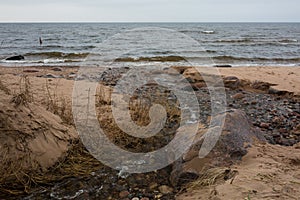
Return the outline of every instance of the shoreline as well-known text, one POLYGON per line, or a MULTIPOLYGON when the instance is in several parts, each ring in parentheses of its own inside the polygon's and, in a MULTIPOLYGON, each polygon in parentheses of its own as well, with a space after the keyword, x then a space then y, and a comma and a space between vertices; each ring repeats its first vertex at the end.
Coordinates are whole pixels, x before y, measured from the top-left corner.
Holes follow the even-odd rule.
MULTIPOLYGON (((251 82, 258 81, 267 82, 275 85, 271 87, 275 88, 274 89, 292 92, 297 96, 300 95, 300 67, 272 66, 247 66, 243 67, 232 67, 228 68, 216 67, 222 76, 235 76, 239 78, 244 80, 248 80, 251 82)), ((54 66, 22 66, 8 67, 0 65, 0 74, 7 73, 11 74, 20 73, 24 73, 34 76, 39 74, 50 73, 63 75, 67 75, 67 73, 77 73, 81 66, 59 66, 61 65, 54 66), (40 72, 25 72, 31 69, 36 69, 40 72), (59 71, 51 70, 56 68, 60 68, 63 70, 59 71)))

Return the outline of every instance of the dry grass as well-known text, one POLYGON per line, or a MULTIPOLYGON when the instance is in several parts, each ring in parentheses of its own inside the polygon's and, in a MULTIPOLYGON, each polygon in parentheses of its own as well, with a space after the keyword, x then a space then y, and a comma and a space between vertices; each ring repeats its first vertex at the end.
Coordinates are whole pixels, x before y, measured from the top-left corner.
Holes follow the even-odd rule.
MULTIPOLYGON (((19 164, 20 159, 29 159, 29 156, 23 156, 16 159, 12 162, 10 164, 6 171, 5 176, 1 176, 0 181, 0 197, 1 199, 1 194, 5 195, 14 196, 18 195, 27 194, 41 187, 46 186, 51 186, 60 181, 67 178, 74 177, 86 176, 102 168, 103 166, 99 161, 92 157, 89 153, 79 141, 75 141, 70 149, 67 154, 63 159, 56 163, 56 165, 49 169, 46 173, 44 172, 35 170, 34 172, 24 172, 19 164)), ((37 165, 31 162, 33 169, 38 169, 37 165)), ((5 155, 1 160, 1 161, 5 160, 5 155)), ((11 161, 6 160, 7 163, 11 161)))
POLYGON ((46 79, 45 87, 46 107, 49 111, 59 116, 60 116, 64 123, 71 125, 73 125, 74 124, 72 110, 71 103, 68 103, 66 99, 63 94, 58 95, 57 91, 59 90, 57 88, 59 83, 58 81, 52 89, 50 86, 50 84, 48 79, 46 79))
POLYGON ((137 94, 140 92, 137 92, 130 100, 129 104, 129 108, 131 115, 132 120, 136 122, 138 125, 145 126, 150 123, 149 113, 150 109, 154 104, 158 104, 163 106, 167 114, 167 120, 166 124, 170 124, 173 120, 178 121, 180 117, 181 113, 177 99, 171 100, 167 99, 171 93, 172 92, 167 90, 162 92, 161 86, 156 86, 152 88, 146 88, 145 90, 145 94, 143 91, 141 95, 137 94))
POLYGON ((113 142, 117 145, 125 149, 127 149, 133 152, 147 152, 159 149, 168 144, 173 138, 179 125, 181 112, 178 107, 178 103, 176 99, 172 100, 168 99, 171 92, 160 86, 156 85, 154 86, 152 85, 148 87, 141 88, 134 93, 130 99, 128 108, 131 115, 131 120, 135 123, 140 126, 146 126, 150 123, 149 110, 154 104, 158 104, 162 105, 165 109, 167 114, 167 118, 166 123, 163 129, 153 137, 146 138, 142 138, 134 137, 124 132, 120 129, 115 121, 118 116, 113 116, 111 106, 107 98, 107 94, 108 90, 105 90, 106 94, 99 94, 103 90, 98 90, 97 97, 97 102, 96 104, 98 119, 102 129, 110 139, 113 142), (105 99, 101 99, 101 97, 105 97, 105 99))
POLYGON ((10 95, 11 93, 10 89, 4 85, 2 81, 0 79, 0 90, 2 90, 5 94, 10 95))
POLYGON ((187 184, 185 188, 189 191, 190 191, 201 188, 202 187, 215 185, 216 183, 232 179, 236 176, 237 172, 237 171, 226 168, 211 168, 213 169, 209 169, 202 173, 202 175, 195 181, 187 184))
POLYGON ((33 102, 33 94, 31 90, 31 83, 29 77, 25 75, 20 78, 19 85, 19 90, 17 93, 13 94, 12 100, 11 101, 17 106, 22 105, 27 106, 29 102, 30 103, 33 102))
POLYGON ((82 176, 89 175, 93 172, 94 172, 100 169, 100 168, 104 166, 88 152, 80 141, 75 141, 72 145, 72 146, 65 157, 64 155, 64 159, 60 161, 47 172, 47 174, 40 174, 35 177, 35 182, 39 184, 49 183, 65 179, 65 178, 82 176))

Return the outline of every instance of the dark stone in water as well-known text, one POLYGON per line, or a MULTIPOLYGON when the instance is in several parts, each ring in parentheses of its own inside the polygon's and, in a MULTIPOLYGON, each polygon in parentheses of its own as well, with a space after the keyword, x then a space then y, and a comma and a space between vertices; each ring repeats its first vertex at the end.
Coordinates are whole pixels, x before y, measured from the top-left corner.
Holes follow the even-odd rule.
POLYGON ((26 58, 24 56, 20 55, 16 56, 12 56, 5 59, 6 60, 23 60, 26 58))
POLYGON ((233 66, 229 65, 214 65, 214 67, 221 68, 231 68, 233 66))
POLYGON ((35 73, 40 71, 36 69, 26 69, 24 70, 23 71, 23 72, 30 73, 35 73))

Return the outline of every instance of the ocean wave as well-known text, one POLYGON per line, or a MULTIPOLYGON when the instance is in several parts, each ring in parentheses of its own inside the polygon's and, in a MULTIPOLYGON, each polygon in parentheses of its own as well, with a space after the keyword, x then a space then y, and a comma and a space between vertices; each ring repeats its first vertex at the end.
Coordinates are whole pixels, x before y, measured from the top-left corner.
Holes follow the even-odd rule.
POLYGON ((152 57, 140 57, 136 58, 130 57, 117 58, 116 57, 115 62, 176 62, 185 61, 187 60, 183 57, 179 56, 156 56, 152 57))
POLYGON ((215 34, 215 31, 211 31, 207 30, 208 31, 201 31, 201 33, 206 34, 215 34))
POLYGON ((253 62, 258 61, 265 61, 282 62, 300 62, 300 57, 290 58, 275 58, 257 57, 250 58, 244 57, 226 56, 216 56, 211 58, 214 60, 225 61, 249 61, 253 62))
POLYGON ((88 53, 71 53, 57 52, 53 51, 51 52, 41 52, 27 53, 23 55, 26 57, 42 57, 51 58, 55 58, 60 59, 58 58, 67 59, 81 59, 85 58, 90 54, 88 53))
POLYGON ((248 38, 244 38, 242 39, 221 39, 213 41, 211 42, 218 43, 244 43, 255 42, 255 40, 248 38))
POLYGON ((296 39, 289 39, 275 40, 277 39, 271 40, 264 40, 252 38, 242 38, 240 39, 222 39, 207 41, 203 41, 201 42, 208 43, 224 43, 228 44, 243 43, 255 45, 270 45, 287 44, 299 44, 299 41, 296 39))
POLYGON ((182 30, 178 32, 185 33, 191 33, 206 34, 215 34, 216 32, 212 30, 182 30))
POLYGON ((280 43, 296 43, 300 42, 296 39, 283 39, 278 41, 280 43))
POLYGON ((42 64, 59 63, 69 63, 82 62, 85 60, 83 59, 80 60, 76 59, 78 60, 68 59, 51 59, 35 60, 6 60, 4 59, 0 61, 1 63, 14 64, 12 63, 19 64, 31 64, 29 63, 36 64, 42 64))

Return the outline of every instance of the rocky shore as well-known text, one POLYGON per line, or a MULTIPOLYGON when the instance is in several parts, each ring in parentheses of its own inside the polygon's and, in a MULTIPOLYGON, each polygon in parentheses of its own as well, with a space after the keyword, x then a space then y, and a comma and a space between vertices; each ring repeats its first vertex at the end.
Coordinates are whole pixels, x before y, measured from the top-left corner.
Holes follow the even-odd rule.
MULTIPOLYGON (((260 69, 254 68, 220 69, 226 93, 227 112, 216 117, 225 117, 225 123, 215 148, 204 158, 199 158, 198 154, 211 119, 211 98, 209 88, 201 75, 193 68, 175 67, 154 72, 158 74, 165 73, 171 75, 176 71, 187 79, 198 98, 200 122, 198 133, 189 151, 174 163, 160 170, 151 173, 123 175, 118 171, 103 165, 89 154, 78 138, 74 125, 71 105, 73 88, 75 77, 84 80, 86 76, 77 77, 78 68, 49 67, 4 68, 0 67, 0 94, 1 98, 0 127, 0 145, 1 161, 0 172, 9 174, 0 179, 0 198, 7 199, 142 199, 295 199, 300 196, 299 186, 300 182, 300 123, 300 100, 297 82, 286 80, 281 86, 278 80, 292 76, 291 80, 296 78, 300 79, 300 68, 294 68, 293 73, 289 72, 282 73, 284 77, 278 76, 279 68, 260 69), (259 77, 248 76, 258 71, 266 73, 266 80, 277 80, 273 82, 264 81, 259 77)), ((146 139, 138 139, 127 136, 117 127, 111 112, 111 92, 116 83, 130 68, 107 69, 99 74, 93 74, 93 78, 100 82, 96 105, 99 120, 111 141, 128 150, 135 152, 152 151, 167 145, 174 137, 178 129, 180 118, 180 110, 178 106, 178 100, 170 90, 155 83, 146 84, 134 93, 129 107, 133 120, 140 125, 147 125, 149 121, 148 112, 152 103, 163 103, 168 115, 164 128, 154 137, 146 139)), ((211 129, 218 129, 216 125, 211 129)))

